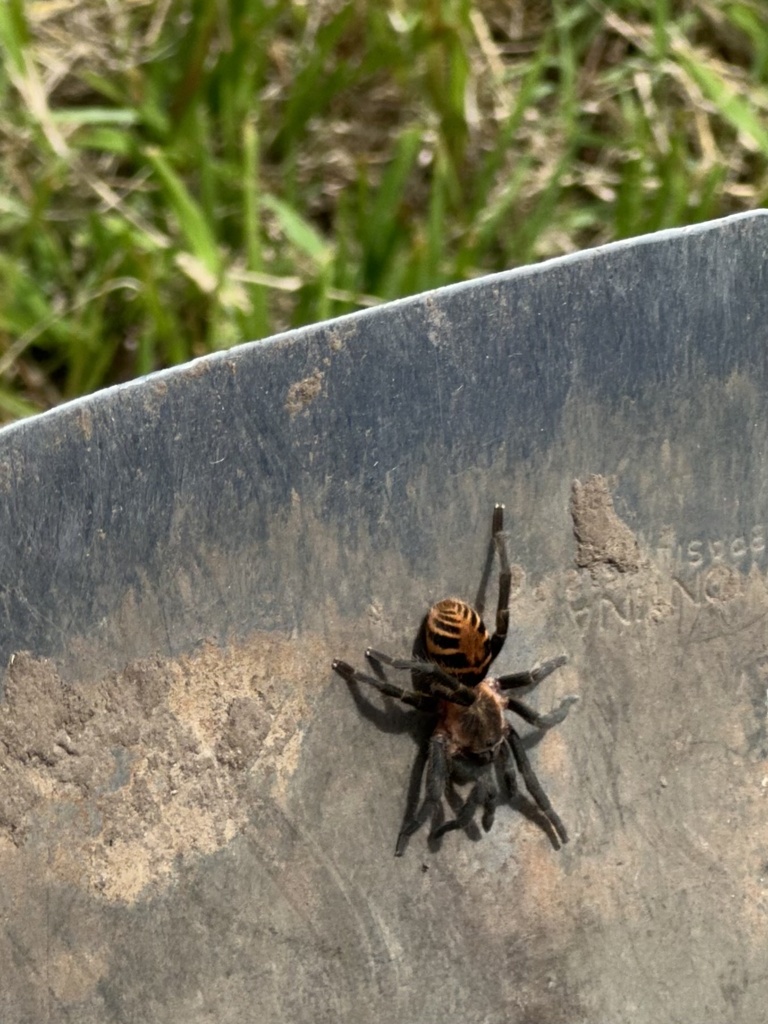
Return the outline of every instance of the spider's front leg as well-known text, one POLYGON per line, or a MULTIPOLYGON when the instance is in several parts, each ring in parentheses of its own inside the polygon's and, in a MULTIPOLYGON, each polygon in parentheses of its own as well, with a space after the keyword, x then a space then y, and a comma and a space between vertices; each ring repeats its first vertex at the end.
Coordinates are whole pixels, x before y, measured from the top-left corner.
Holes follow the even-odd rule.
MULTIPOLYGON (((513 697, 507 697, 507 707, 526 721, 539 729, 548 729, 562 722, 569 712, 571 705, 579 700, 577 695, 569 694, 564 697, 558 706, 547 714, 538 714, 521 701, 513 697)), ((530 670, 504 675, 497 678, 497 682, 501 691, 537 685, 555 670, 567 662, 567 658, 562 655, 536 665, 530 670)))
POLYGON ((506 674, 496 678, 501 690, 535 686, 558 668, 567 663, 568 658, 564 655, 560 655, 537 664, 532 669, 506 674))
POLYGON ((396 659, 382 653, 368 648, 365 653, 374 670, 381 680, 385 678, 382 665, 386 665, 400 671, 412 671, 431 678, 431 688, 434 694, 449 702, 465 706, 471 706, 476 701, 476 694, 473 689, 460 683, 435 662, 416 659, 396 659))
POLYGON ((486 591, 492 568, 494 555, 498 555, 500 564, 499 575, 499 591, 497 603, 495 630, 490 640, 492 660, 498 656, 506 640, 509 624, 509 604, 511 588, 511 569, 506 544, 506 536, 503 528, 505 505, 497 504, 493 510, 491 540, 474 607, 480 616, 484 613, 486 591))
POLYGON ((503 647, 507 637, 510 616, 509 607, 511 588, 511 569, 506 544, 506 537, 503 531, 503 521, 504 505, 497 505, 494 510, 493 527, 493 540, 498 554, 500 566, 499 575, 499 592, 497 606, 495 631, 490 639, 490 645, 492 661, 498 656, 503 647))
POLYGON ((446 752, 444 737, 437 735, 430 740, 429 752, 426 769, 425 792, 423 803, 410 820, 404 824, 397 839, 395 856, 402 856, 407 846, 407 841, 424 823, 427 819, 436 815, 440 807, 448 777, 448 756, 446 752))
POLYGON ((386 696, 395 698, 406 704, 413 706, 421 710, 430 710, 433 702, 429 695, 407 690, 390 683, 382 673, 379 678, 360 672, 342 660, 337 659, 332 662, 332 668, 348 683, 364 683, 373 687, 386 696))
POLYGON ((570 694, 565 696, 557 707, 544 715, 534 711, 521 701, 511 697, 506 698, 508 710, 512 711, 530 724, 542 730, 547 730, 561 723, 567 716, 571 706, 580 699, 576 694, 570 694))

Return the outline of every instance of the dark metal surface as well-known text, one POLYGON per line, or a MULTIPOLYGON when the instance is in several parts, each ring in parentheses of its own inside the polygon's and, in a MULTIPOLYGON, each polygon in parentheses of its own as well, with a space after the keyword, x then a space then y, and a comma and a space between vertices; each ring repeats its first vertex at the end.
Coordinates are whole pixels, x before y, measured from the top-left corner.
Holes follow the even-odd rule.
MULTIPOLYGON (((45 797, 49 766, 21 750, 5 776, 21 787, 27 766, 42 794, 23 820, 0 808, 0 850, 6 882, 0 902, 0 1020, 26 1021, 434 1021, 453 1014, 467 1022, 759 1020, 768 992, 764 974, 768 904, 761 882, 768 855, 764 787, 766 561, 764 531, 768 506, 768 215, 760 213, 644 238, 443 290, 240 348, 98 394, 0 432, 0 664, 23 652, 52 661, 60 686, 90 695, 108 673, 145 658, 193 659, 205 640, 222 648, 221 686, 247 648, 253 675, 270 683, 263 747, 270 750, 281 700, 290 700, 296 730, 267 766, 258 750, 239 774, 213 744, 209 771, 240 787, 221 813, 233 813, 238 827, 207 845, 186 841, 146 868, 146 884, 111 888, 108 875, 61 873, 56 849, 105 843, 103 791, 55 777, 56 799, 45 797), (480 844, 455 833, 432 855, 420 833, 401 862, 392 858, 419 729, 392 708, 389 733, 365 718, 328 665, 334 654, 358 663, 367 644, 404 653, 430 600, 477 588, 493 502, 505 501, 512 557, 522 568, 504 670, 567 650, 571 660, 563 681, 537 697, 542 708, 573 687, 583 698, 572 718, 531 752, 574 840, 558 853, 535 822, 509 810, 480 844), (577 571, 569 503, 573 479, 607 476, 617 512, 638 539, 638 572, 577 571), (714 855, 730 816, 734 857, 714 855), (91 814, 89 829, 71 832, 71 815, 91 814), (65 985, 66 965, 79 971, 77 985, 65 985), (699 760, 709 742, 716 765, 699 760)), ((109 791, 131 786, 153 740, 136 740, 123 761, 116 732, 114 760, 125 772, 109 791)), ((154 811, 170 821, 171 796, 154 811)), ((138 849, 126 843, 121 871, 138 849)))
MULTIPOLYGON (((2 431, 1 466, 5 500, 0 507, 3 616, 2 661, 18 648, 59 656, 78 635, 115 654, 183 650, 193 638, 256 626, 301 625, 308 611, 290 597, 301 589, 310 607, 324 600, 328 580, 265 558, 242 559, 246 549, 257 553, 295 497, 335 533, 351 557, 359 534, 371 535, 375 549, 396 549, 417 574, 427 575, 439 545, 456 543, 441 521, 447 504, 467 511, 488 506, 507 482, 483 474, 493 466, 513 477, 540 472, 539 463, 567 444, 574 476, 585 470, 615 472, 621 459, 634 463, 673 429, 692 446, 708 440, 680 496, 670 486, 654 487, 643 529, 650 534, 674 514, 691 534, 742 530, 762 514, 766 483, 760 471, 762 410, 723 409, 712 388, 742 372, 760 392, 768 337, 765 217, 761 214, 625 243, 526 270, 459 286, 239 349, 97 395, 2 431), (129 589, 149 611, 146 638, 126 639, 113 614, 129 589), (482 495, 460 483, 466 471, 477 473, 482 495), (189 595, 180 596, 174 580, 181 571, 190 577, 189 595), (618 435, 601 425, 617 414, 627 427, 618 435), (223 579, 205 556, 214 550, 227 568, 223 579), (414 481, 423 480, 423 504, 413 504, 414 481), (564 431, 589 416, 588 433, 564 431)), ((540 572, 564 565, 568 538, 544 522, 519 522, 526 558, 540 572)), ((639 515, 638 482, 623 473, 621 492, 639 515)))

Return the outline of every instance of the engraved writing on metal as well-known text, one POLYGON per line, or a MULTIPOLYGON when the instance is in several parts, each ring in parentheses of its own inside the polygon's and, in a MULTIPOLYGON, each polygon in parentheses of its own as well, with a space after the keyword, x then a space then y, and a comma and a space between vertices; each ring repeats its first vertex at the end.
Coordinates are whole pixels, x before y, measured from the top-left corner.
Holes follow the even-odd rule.
POLYGON ((765 563, 766 549, 765 530, 763 524, 757 524, 751 528, 748 534, 729 538, 695 538, 688 540, 684 547, 684 560, 692 569, 702 569, 709 565, 726 564, 744 570, 752 563, 760 565, 765 563))

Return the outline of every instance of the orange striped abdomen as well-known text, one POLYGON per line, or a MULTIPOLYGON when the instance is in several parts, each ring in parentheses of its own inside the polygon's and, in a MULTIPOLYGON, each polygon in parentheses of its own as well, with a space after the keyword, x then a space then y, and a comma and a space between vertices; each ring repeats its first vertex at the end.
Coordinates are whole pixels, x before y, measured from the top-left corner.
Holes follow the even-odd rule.
POLYGON ((485 676, 491 660, 490 639, 488 632, 479 614, 467 603, 455 598, 447 598, 432 606, 426 618, 424 639, 427 657, 461 682, 469 686, 475 685, 485 676))

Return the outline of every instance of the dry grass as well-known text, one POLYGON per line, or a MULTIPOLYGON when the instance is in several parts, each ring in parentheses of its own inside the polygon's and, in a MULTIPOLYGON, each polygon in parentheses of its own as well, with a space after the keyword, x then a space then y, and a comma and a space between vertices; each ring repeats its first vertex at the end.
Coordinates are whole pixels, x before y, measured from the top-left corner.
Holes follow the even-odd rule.
POLYGON ((5 420, 198 354, 405 294, 620 238, 762 206, 768 192, 768 45, 762 0, 631 0, 603 5, 598 0, 509 3, 503 0, 400 0, 388 8, 358 0, 271 3, 233 0, 6 0, 0 11, 2 121, 0 125, 0 414, 5 420))

